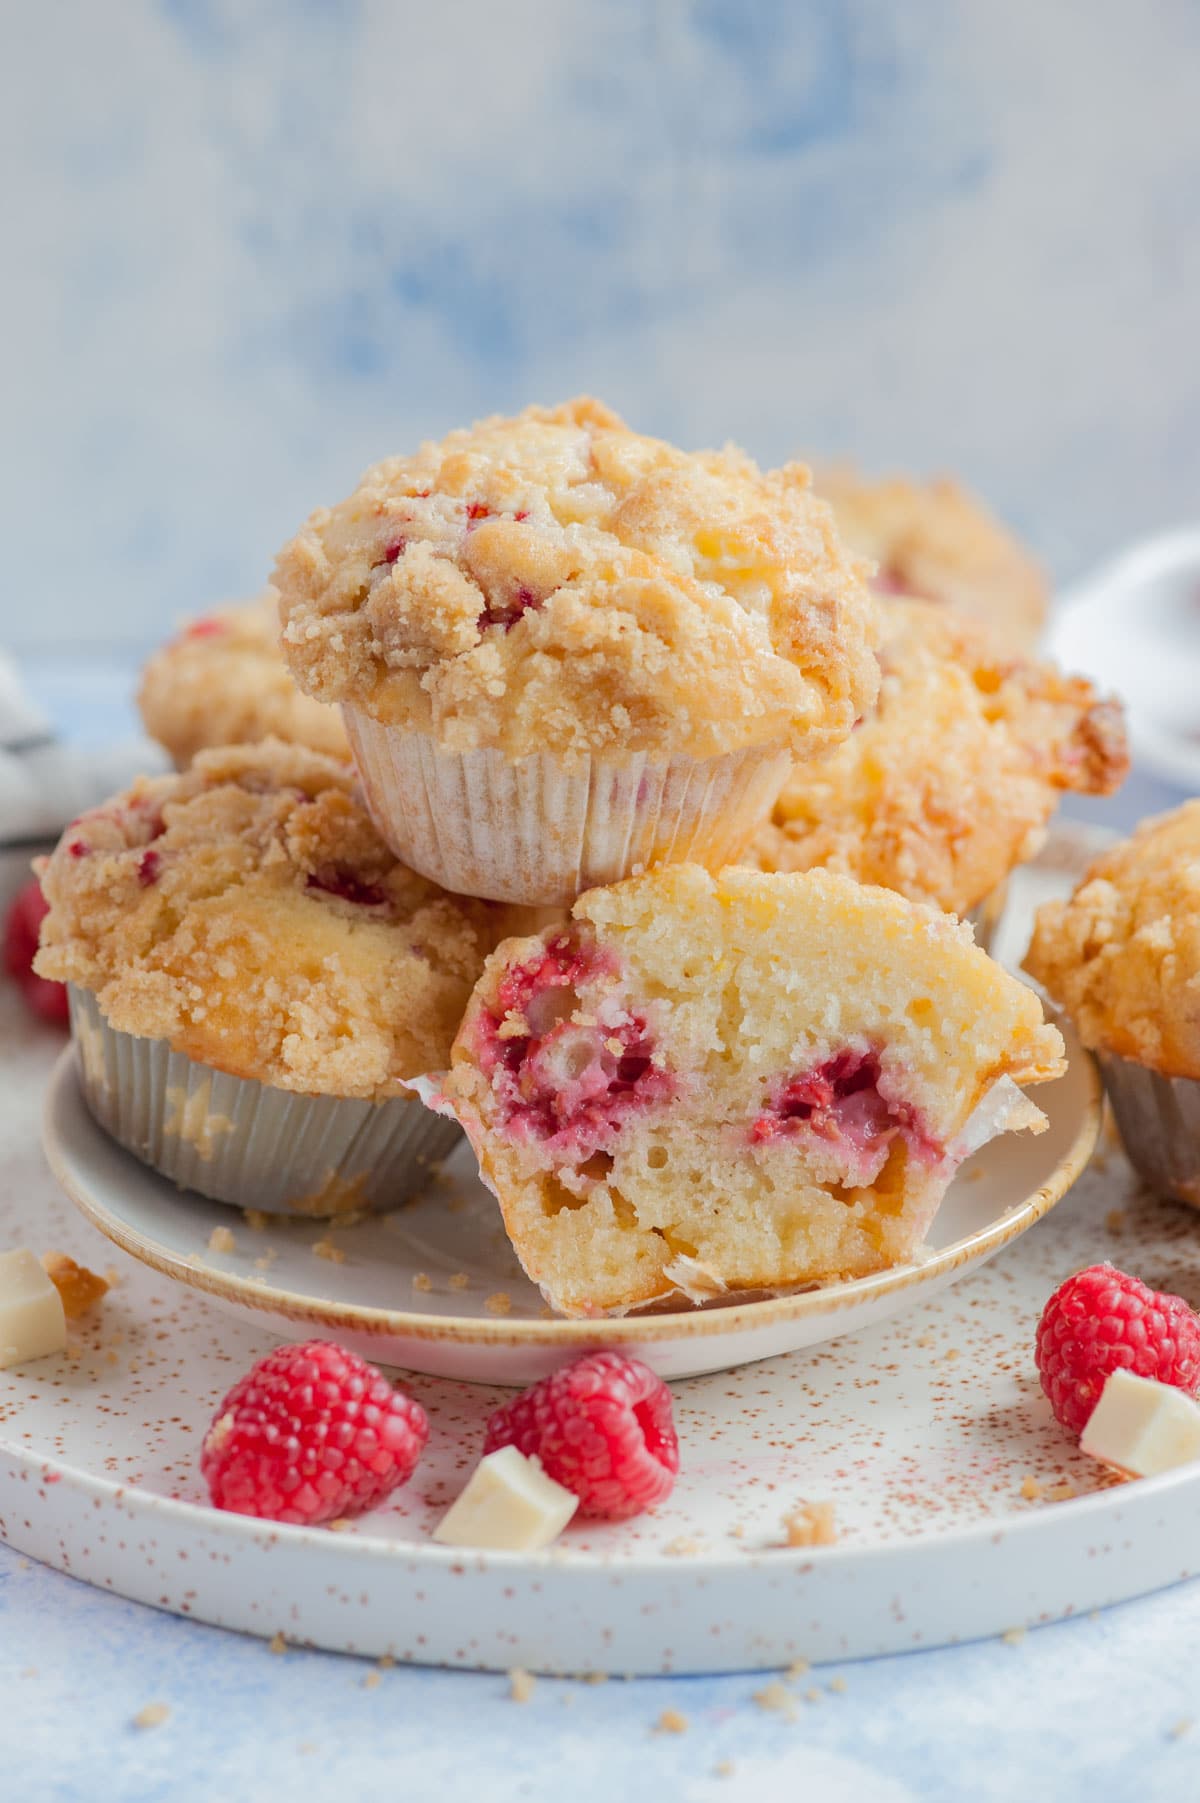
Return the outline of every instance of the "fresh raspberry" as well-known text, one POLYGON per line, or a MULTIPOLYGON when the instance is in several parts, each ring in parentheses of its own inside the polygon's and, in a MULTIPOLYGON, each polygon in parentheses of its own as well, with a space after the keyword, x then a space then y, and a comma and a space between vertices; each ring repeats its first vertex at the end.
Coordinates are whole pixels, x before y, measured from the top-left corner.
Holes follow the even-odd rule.
POLYGON ((1200 1320, 1185 1301, 1176 1295, 1152 1291, 1143 1282, 1105 1263, 1083 1269, 1060 1285, 1045 1306, 1037 1331, 1036 1358, 1043 1388, 1060 1423, 1074 1433, 1081 1433, 1097 1403, 1107 1377, 1118 1368, 1194 1393, 1200 1380, 1200 1320))
POLYGON ((264 1357, 231 1389, 218 1410, 202 1447, 201 1464, 214 1506, 234 1512, 289 1523, 313 1524, 360 1513, 373 1507, 412 1475, 428 1437, 428 1420, 419 1405, 395 1389, 377 1369, 353 1353, 329 1342, 317 1340, 280 1346, 264 1357))
POLYGON ((611 1350, 585 1354, 530 1388, 491 1415, 487 1428, 485 1454, 511 1444, 527 1457, 536 1457, 549 1477, 580 1497, 580 1514, 613 1520, 629 1518, 663 1501, 670 1494, 680 1462, 669 1388, 646 1365, 611 1350))
POLYGON ((69 1018, 66 985, 37 976, 32 969, 32 962, 38 948, 40 925, 49 909, 37 880, 33 879, 18 892, 6 916, 3 936, 4 968, 16 983, 28 1008, 45 1020, 63 1026, 69 1018))

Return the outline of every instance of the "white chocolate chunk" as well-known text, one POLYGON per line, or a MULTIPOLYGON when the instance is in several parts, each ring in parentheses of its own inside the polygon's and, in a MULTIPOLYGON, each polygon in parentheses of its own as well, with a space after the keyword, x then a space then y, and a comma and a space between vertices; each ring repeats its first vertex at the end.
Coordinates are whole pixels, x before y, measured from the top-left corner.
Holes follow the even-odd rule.
POLYGON ((0 1254, 0 1369, 64 1351, 66 1346, 66 1324, 61 1296, 37 1256, 26 1247, 0 1254))
POLYGON ((1090 1456, 1133 1476, 1150 1477, 1200 1458, 1200 1406, 1191 1397, 1174 1387, 1118 1369, 1109 1376, 1080 1440, 1081 1449, 1090 1456))
POLYGON ((537 1462, 526 1458, 510 1445, 486 1456, 475 1469, 467 1485, 435 1530, 432 1538, 447 1545, 514 1551, 534 1551, 545 1547, 561 1533, 577 1509, 577 1496, 548 1477, 537 1462))

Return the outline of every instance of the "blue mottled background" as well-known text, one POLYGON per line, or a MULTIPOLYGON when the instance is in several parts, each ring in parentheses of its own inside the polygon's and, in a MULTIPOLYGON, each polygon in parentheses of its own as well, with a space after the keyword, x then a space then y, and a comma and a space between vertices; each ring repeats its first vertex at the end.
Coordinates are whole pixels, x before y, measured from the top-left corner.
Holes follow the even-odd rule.
POLYGON ((1200 105, 1200 8, 1191 0, 1093 0, 1087 8, 1018 0, 437 0, 120 0, 45 0, 10 12, 0 76, 5 202, 0 334, 4 363, 3 636, 32 652, 63 641, 136 649, 179 612, 259 584, 277 547, 313 504, 345 491, 368 460, 481 413, 591 387, 647 428, 696 444, 734 437, 767 461, 804 449, 857 451, 868 463, 959 467, 1030 535, 1062 576, 1134 533, 1191 514, 1200 483, 1200 105))

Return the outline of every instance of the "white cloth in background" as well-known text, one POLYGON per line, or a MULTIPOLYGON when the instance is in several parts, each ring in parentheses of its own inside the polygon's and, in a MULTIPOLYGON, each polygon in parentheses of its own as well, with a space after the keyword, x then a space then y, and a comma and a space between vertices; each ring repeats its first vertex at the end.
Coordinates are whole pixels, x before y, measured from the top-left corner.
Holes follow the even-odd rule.
POLYGON ((100 749, 72 747, 59 738, 50 722, 24 691, 14 662, 0 653, 0 898, 6 898, 29 877, 29 860, 38 851, 50 847, 70 820, 127 786, 138 773, 158 773, 169 766, 160 748, 144 738, 100 749))

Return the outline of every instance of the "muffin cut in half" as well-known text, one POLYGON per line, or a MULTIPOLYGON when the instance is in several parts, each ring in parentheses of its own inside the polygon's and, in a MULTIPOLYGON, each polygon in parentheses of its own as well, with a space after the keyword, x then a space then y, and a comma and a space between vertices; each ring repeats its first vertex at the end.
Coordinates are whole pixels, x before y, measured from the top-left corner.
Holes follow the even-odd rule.
POLYGON ((616 1314, 669 1299, 699 1301, 727 1291, 779 1290, 869 1273, 907 1259, 919 1246, 958 1162, 985 1139, 1008 1127, 1041 1128, 1045 1120, 1015 1086, 1055 1078, 1064 1068, 1062 1041, 1033 992, 992 962, 952 918, 830 872, 772 876, 734 868, 716 877, 682 864, 579 897, 567 924, 502 944, 488 960, 456 1039, 444 1093, 469 1136, 524 1268, 559 1312, 575 1316, 616 1314))
POLYGON ((270 587, 254 600, 223 606, 187 623, 176 637, 155 652, 144 667, 137 702, 147 733, 165 748, 179 770, 185 768, 199 751, 233 744, 257 743, 271 737, 347 761, 350 750, 339 711, 303 693, 293 679, 281 651, 277 593, 270 587))

